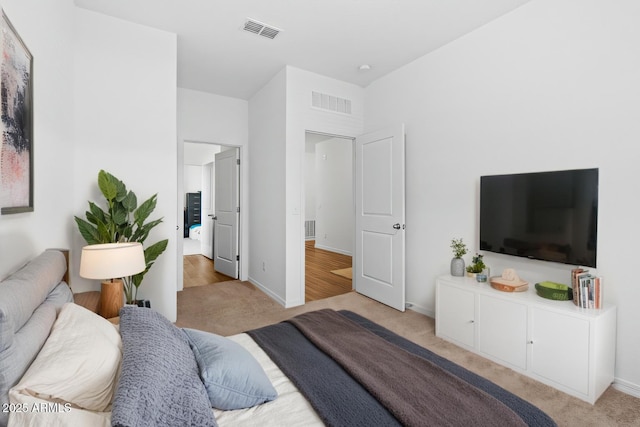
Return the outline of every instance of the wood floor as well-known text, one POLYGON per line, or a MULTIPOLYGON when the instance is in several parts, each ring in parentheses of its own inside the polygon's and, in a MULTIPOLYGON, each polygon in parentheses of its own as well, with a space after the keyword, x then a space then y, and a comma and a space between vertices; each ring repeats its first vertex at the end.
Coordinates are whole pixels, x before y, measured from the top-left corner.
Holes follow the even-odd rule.
POLYGON ((212 260, 202 255, 185 255, 183 258, 183 287, 185 288, 233 280, 233 278, 217 272, 214 269, 214 264, 212 260))
POLYGON ((352 257, 320 249, 314 247, 315 241, 309 240, 305 242, 305 271, 306 269, 305 282, 306 291, 305 300, 307 302, 322 299, 346 293, 352 291, 352 280, 336 275, 330 271, 347 268, 352 266, 352 257))
MULTIPOLYGON (((332 273, 331 271, 352 267, 352 257, 320 249, 314 247, 315 241, 305 241, 305 262, 306 276, 305 281, 306 293, 305 298, 306 302, 323 299, 352 291, 352 280, 332 273)), ((183 275, 185 288, 232 280, 231 277, 215 272, 213 268, 213 261, 202 255, 185 255, 183 259, 184 271, 183 275)))

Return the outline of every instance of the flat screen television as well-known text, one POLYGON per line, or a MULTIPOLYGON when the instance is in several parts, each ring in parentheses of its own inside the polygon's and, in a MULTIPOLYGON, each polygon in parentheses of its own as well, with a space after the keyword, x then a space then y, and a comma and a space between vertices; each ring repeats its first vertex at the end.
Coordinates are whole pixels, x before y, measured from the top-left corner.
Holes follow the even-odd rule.
POLYGON ((480 250, 529 258, 588 267, 596 267, 597 240, 598 192, 598 169, 587 169, 485 176, 480 178, 480 250))

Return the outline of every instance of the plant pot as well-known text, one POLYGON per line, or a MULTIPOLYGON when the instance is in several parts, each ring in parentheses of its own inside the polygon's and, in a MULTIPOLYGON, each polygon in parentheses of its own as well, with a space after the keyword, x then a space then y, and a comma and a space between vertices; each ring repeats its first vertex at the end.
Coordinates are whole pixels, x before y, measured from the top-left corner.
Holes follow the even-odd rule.
POLYGON ((465 263, 463 259, 461 258, 453 258, 451 261, 450 269, 450 273, 452 276, 463 277, 465 274, 465 263))

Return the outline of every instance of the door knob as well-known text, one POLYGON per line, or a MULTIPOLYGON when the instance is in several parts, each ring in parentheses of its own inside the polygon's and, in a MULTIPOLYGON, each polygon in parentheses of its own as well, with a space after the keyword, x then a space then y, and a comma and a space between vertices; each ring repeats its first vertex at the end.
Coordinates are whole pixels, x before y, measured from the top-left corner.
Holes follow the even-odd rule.
POLYGON ((397 230, 399 230, 401 227, 402 226, 398 223, 397 223, 393 225, 393 228, 397 230))

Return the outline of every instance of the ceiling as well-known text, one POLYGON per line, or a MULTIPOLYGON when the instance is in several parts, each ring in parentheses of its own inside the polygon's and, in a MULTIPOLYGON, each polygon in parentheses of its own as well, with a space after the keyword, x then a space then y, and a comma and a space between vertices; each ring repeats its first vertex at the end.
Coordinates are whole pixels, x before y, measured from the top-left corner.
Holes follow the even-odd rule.
POLYGON ((178 87, 208 92, 247 100, 287 64, 292 66, 364 87, 380 77, 513 10, 530 0, 74 0, 77 6, 118 18, 178 34, 178 87), (242 30, 247 17, 282 30, 275 38, 271 39, 242 30), (371 66, 367 72, 359 69, 363 63, 371 66))

